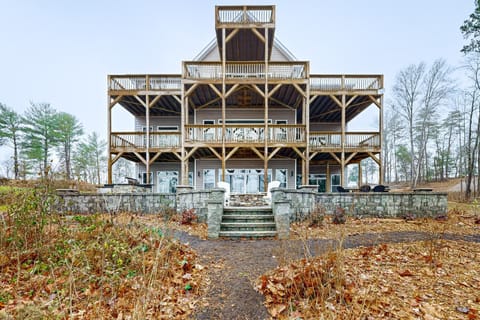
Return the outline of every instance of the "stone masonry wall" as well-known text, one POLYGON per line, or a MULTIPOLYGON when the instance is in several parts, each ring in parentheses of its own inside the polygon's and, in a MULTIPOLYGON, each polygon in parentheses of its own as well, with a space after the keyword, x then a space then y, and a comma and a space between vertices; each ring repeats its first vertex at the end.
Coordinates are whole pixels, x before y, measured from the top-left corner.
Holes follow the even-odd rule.
POLYGON ((108 193, 104 194, 94 193, 88 194, 59 194, 58 201, 56 207, 58 211, 66 214, 71 213, 115 213, 122 212, 145 213, 160 213, 165 207, 176 208, 176 202, 175 194, 136 193, 108 193))
POLYGON ((420 193, 395 193, 391 192, 385 193, 319 193, 308 190, 277 189, 272 191, 272 197, 274 202, 281 199, 285 199, 290 201, 292 205, 292 212, 291 221, 303 221, 316 206, 323 207, 327 214, 332 214, 338 206, 344 208, 347 214, 358 217, 377 217, 388 218, 409 217, 413 218, 418 217, 435 217, 447 214, 447 193, 426 192, 420 193))

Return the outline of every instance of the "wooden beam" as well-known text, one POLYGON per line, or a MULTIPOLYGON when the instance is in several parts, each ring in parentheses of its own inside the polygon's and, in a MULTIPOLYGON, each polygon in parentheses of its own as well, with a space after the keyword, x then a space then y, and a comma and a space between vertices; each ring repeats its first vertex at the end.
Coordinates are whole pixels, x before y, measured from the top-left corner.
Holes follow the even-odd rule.
POLYGON ((233 149, 226 155, 225 160, 226 161, 236 153, 240 147, 239 146, 235 146, 237 147, 233 147, 235 148, 233 149))
POLYGON ((312 103, 315 99, 319 97, 319 95, 314 95, 310 97, 309 103, 312 103))
POLYGON ((121 152, 117 154, 111 161, 111 165, 112 165, 122 156, 124 152, 121 152))
POLYGON ((180 160, 182 160, 182 158, 181 154, 179 154, 176 152, 171 152, 180 160))
POLYGON ((138 153, 137 152, 133 152, 136 156, 143 164, 147 165, 147 163, 145 159, 138 153))
POLYGON ((268 156, 268 160, 271 160, 275 155, 281 148, 282 147, 278 147, 274 149, 268 156))
POLYGON ((210 147, 206 147, 220 160, 222 159, 222 157, 216 150, 209 146, 210 147))
POLYGON ((309 156, 309 160, 311 160, 320 152, 314 152, 309 156))
POLYGON ((123 95, 121 95, 117 96, 113 101, 110 101, 109 106, 111 108, 123 98, 123 95))
POLYGON ((173 95, 171 96, 181 104, 181 98, 176 95, 173 95))
POLYGON ((337 104, 337 106, 341 108, 342 106, 341 100, 340 102, 337 97, 333 95, 328 96, 337 104))
POLYGON ((253 84, 252 87, 255 91, 264 98, 265 98, 265 94, 262 90, 257 87, 257 85, 253 84))
POLYGON ((293 84, 293 85, 298 92, 305 98, 307 98, 306 93, 304 91, 298 84, 294 83, 293 84))
POLYGON ((379 158, 376 157, 373 153, 369 152, 367 152, 368 155, 380 166, 381 166, 381 162, 379 158))
POLYGON ((210 84, 207 85, 216 93, 218 97, 222 97, 223 96, 221 92, 214 86, 216 85, 214 85, 210 83, 210 84))
POLYGON ((195 83, 185 92, 184 97, 188 97, 196 88, 198 85, 199 84, 195 83))
POLYGON ((335 153, 331 152, 328 153, 335 159, 333 160, 336 160, 340 165, 341 163, 341 159, 339 158, 338 157, 335 153))
POLYGON ((353 95, 355 96, 352 96, 346 104, 345 107, 348 107, 354 100, 354 99, 358 97, 358 95, 353 95))
POLYGON ((271 97, 270 100, 279 104, 282 106, 283 106, 291 110, 295 110, 297 109, 293 107, 288 105, 281 101, 276 99, 276 98, 271 97))
POLYGON ((239 32, 239 28, 237 28, 233 30, 225 39, 225 45, 239 32))
POLYGON ((297 147, 293 146, 292 149, 304 160, 306 159, 305 155, 301 152, 300 151, 297 147))
POLYGON ((158 95, 150 102, 148 107, 150 108, 151 107, 164 95, 160 94, 158 95))
POLYGON ((159 157, 162 153, 163 152, 157 152, 150 160, 150 164, 153 164, 159 157))
POLYGON ((227 98, 233 93, 238 90, 236 89, 241 85, 237 83, 238 84, 233 85, 232 88, 231 88, 226 92, 225 97, 226 98, 227 98))
POLYGON ((263 154, 258 151, 259 150, 255 147, 250 147, 250 149, 254 151, 261 160, 265 160, 265 158, 263 154))
POLYGON ((200 110, 218 101, 222 99, 221 97, 216 97, 218 98, 213 99, 210 101, 200 106, 196 107, 196 110, 200 110))
POLYGON ((194 146, 186 155, 184 160, 188 161, 188 160, 198 148, 198 146, 194 146))
POLYGON ((373 103, 380 109, 381 109, 381 105, 380 102, 377 101, 377 99, 370 95, 368 96, 373 103))
POLYGON ((148 107, 146 103, 136 95, 132 96, 143 106, 146 108, 148 107))
POLYGON ((252 28, 250 29, 264 44, 266 40, 264 36, 255 28, 252 28))
POLYGON ((280 88, 281 88, 282 84, 280 83, 281 84, 277 84, 273 89, 269 91, 268 96, 270 99, 272 95, 280 88))
POLYGON ((345 161, 346 166, 348 163, 349 165, 349 163, 357 153, 358 152, 355 152, 351 154, 345 161))

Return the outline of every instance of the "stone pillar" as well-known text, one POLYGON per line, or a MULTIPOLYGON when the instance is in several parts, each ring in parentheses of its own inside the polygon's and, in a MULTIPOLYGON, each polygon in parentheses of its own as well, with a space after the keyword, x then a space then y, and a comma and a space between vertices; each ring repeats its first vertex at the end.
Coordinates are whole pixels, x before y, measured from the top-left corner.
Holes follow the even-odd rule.
POLYGON ((274 214, 277 233, 279 239, 289 239, 289 230, 291 211, 291 205, 290 201, 286 200, 279 200, 274 203, 274 209, 273 214, 274 214))
POLYGON ((314 192, 317 192, 318 188, 318 186, 316 185, 301 185, 299 188, 299 190, 305 191, 306 190, 314 192))
POLYGON ((220 224, 222 219, 224 203, 224 197, 225 189, 221 188, 216 188, 211 190, 209 199, 207 202, 207 211, 208 239, 215 239, 219 237, 220 228, 220 224))
POLYGON ((183 210, 190 209, 194 207, 192 202, 191 199, 191 191, 193 190, 193 186, 187 185, 177 185, 176 190, 176 206, 177 212, 182 212, 183 210))

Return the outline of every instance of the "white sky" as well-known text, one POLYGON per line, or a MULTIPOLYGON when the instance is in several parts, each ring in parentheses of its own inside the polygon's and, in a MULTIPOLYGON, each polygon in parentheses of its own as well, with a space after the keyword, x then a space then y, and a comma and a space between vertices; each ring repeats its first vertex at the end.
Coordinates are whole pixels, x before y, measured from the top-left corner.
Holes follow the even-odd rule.
MULTIPOLYGON (((0 0, 0 101, 20 112, 28 108, 30 101, 51 103, 55 109, 73 114, 83 123, 86 132, 97 131, 102 137, 106 137, 107 94, 106 74, 181 73, 181 60, 192 60, 214 36, 214 6, 224 4, 250 4, 245 2, 198 0, 185 1, 123 0, 0 0)), ((401 1, 383 0, 322 0, 298 1, 254 1, 255 4, 276 4, 276 35, 299 60, 309 60, 312 73, 340 73, 385 74, 386 98, 388 100, 396 72, 410 64, 425 61, 429 63, 438 58, 444 58, 455 67, 462 62, 461 46, 465 43, 458 28, 474 9, 474 0, 405 0, 401 1)), ((124 124, 114 122, 114 130, 133 130, 133 123, 124 124)), ((373 120, 359 118, 359 122, 371 126, 373 120)))

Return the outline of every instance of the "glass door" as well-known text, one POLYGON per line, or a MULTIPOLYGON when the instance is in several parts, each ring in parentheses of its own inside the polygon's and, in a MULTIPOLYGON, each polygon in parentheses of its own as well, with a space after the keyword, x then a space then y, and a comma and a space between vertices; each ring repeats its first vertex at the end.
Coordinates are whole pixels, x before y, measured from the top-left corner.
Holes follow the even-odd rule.
POLYGON ((326 174, 310 174, 309 177, 309 185, 316 185, 318 186, 317 191, 320 192, 326 192, 326 174))
POLYGON ((157 192, 160 193, 175 193, 176 191, 176 187, 178 183, 178 171, 158 171, 157 174, 157 192))

